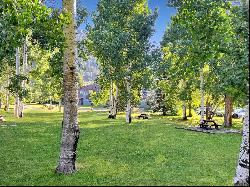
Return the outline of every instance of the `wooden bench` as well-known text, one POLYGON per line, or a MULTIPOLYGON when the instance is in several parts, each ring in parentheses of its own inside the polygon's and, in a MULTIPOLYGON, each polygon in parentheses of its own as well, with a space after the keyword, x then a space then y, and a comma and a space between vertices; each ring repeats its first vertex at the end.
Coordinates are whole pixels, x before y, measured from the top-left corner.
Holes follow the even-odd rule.
POLYGON ((149 119, 148 115, 146 114, 141 114, 137 117, 140 119, 140 118, 145 119, 149 119))
POLYGON ((214 120, 204 120, 199 124, 200 128, 206 128, 210 127, 211 128, 213 126, 215 126, 215 129, 219 129, 217 128, 222 125, 217 124, 214 120), (207 124, 209 123, 214 123, 211 125, 207 124))

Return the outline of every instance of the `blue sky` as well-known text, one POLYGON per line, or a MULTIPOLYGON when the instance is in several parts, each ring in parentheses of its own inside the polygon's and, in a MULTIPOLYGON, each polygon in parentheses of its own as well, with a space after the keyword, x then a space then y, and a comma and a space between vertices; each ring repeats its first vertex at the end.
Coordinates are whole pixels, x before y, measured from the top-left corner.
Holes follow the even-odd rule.
POLYGON ((155 26, 155 32, 151 39, 151 42, 155 42, 159 44, 166 29, 167 24, 171 22, 170 21, 171 16, 175 15, 176 14, 176 10, 175 8, 171 8, 166 6, 166 1, 168 0, 148 0, 149 6, 152 9, 156 9, 154 8, 158 7, 159 15, 156 21, 155 26))
MULTIPOLYGON (((150 38, 151 43, 156 43, 154 44, 159 45, 167 25, 170 21, 170 17, 176 13, 176 9, 174 8, 167 7, 166 4, 167 0, 148 0, 149 5, 150 9, 154 10, 157 6, 158 7, 159 15, 156 21, 155 26, 155 32, 151 38, 151 40, 150 38)), ((90 13, 96 10, 98 0, 82 0, 81 2, 87 9, 90 13)), ((59 5, 55 5, 55 2, 60 2, 62 1, 54 0, 48 0, 48 2, 52 2, 55 6, 61 6, 59 5)), ((91 23, 91 18, 89 17, 87 21, 90 23, 91 23)))

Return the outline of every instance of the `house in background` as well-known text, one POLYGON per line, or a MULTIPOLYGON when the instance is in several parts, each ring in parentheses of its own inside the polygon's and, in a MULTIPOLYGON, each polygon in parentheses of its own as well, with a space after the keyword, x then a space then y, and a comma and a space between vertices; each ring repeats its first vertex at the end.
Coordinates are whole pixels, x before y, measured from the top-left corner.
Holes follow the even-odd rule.
MULTIPOLYGON (((78 91, 79 101, 79 105, 84 105, 88 106, 91 105, 90 94, 92 92, 98 92, 99 90, 99 88, 97 84, 95 83, 94 82, 97 77, 99 73, 98 64, 96 63, 96 59, 93 57, 89 57, 89 59, 81 64, 82 64, 83 74, 82 73, 84 84, 85 82, 85 86, 81 87, 78 91)), ((83 59, 79 59, 77 60, 81 60, 83 59)))
POLYGON ((79 105, 87 105, 87 106, 91 105, 90 94, 92 92, 98 92, 99 90, 99 86, 95 83, 87 85, 86 85, 80 88, 79 91, 79 105))
MULTIPOLYGON (((80 57, 78 57, 77 62, 78 60, 78 64, 80 71, 80 75, 82 76, 85 86, 79 88, 78 93, 79 103, 77 104, 82 105, 91 105, 90 94, 92 92, 98 92, 99 90, 99 88, 95 81, 99 73, 99 68, 95 57, 91 56, 89 56, 87 61, 84 60, 80 57)), ((84 30, 80 30, 77 34, 77 41, 79 42, 86 38, 86 33, 84 30)))

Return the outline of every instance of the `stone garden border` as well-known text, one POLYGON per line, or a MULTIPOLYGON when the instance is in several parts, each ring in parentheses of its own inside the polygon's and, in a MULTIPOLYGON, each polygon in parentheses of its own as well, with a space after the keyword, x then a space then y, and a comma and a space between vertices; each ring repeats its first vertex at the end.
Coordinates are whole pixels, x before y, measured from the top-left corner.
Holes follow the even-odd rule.
POLYGON ((188 126, 190 127, 174 127, 177 129, 181 129, 193 131, 207 133, 216 134, 220 134, 222 133, 227 134, 231 133, 238 134, 242 134, 242 131, 237 130, 233 129, 218 128, 220 129, 210 128, 206 129, 198 127, 192 126, 188 126))

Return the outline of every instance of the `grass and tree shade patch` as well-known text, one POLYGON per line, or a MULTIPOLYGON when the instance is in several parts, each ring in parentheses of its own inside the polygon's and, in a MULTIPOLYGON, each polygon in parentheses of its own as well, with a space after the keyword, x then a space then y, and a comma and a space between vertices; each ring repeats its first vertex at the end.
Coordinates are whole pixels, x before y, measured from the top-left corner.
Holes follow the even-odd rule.
POLYGON ((107 119, 106 112, 79 112, 79 123, 81 130, 77 153, 77 159, 76 164, 78 172, 72 175, 62 175, 54 173, 54 168, 57 166, 60 135, 62 114, 57 112, 48 112, 37 110, 31 112, 26 112, 26 117, 17 121, 11 118, 12 114, 7 112, 5 115, 7 120, 5 126, 1 126, 0 131, 0 140, 1 144, 0 153, 0 185, 198 185, 233 185, 233 179, 239 151, 239 147, 241 140, 241 135, 237 134, 207 134, 176 129, 173 124, 169 124, 167 118, 154 116, 148 120, 141 120, 135 119, 131 125, 126 124, 124 120, 126 114, 118 115, 116 120, 107 119))

